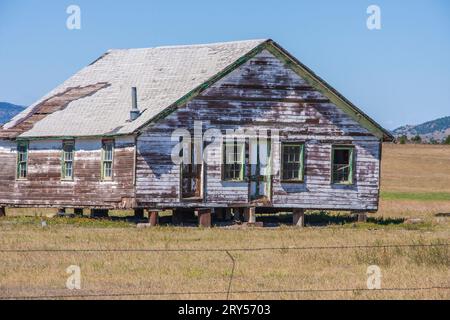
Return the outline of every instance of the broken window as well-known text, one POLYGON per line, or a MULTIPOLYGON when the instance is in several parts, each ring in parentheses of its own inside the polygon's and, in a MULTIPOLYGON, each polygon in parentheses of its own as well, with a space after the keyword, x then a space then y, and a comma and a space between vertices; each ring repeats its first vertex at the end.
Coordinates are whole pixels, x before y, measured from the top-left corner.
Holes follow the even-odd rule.
POLYGON ((245 144, 242 142, 235 141, 231 142, 224 143, 224 147, 223 172, 223 180, 232 181, 244 181, 245 150, 245 144))
POLYGON ((302 182, 304 177, 304 144, 300 143, 282 143, 282 162, 281 171, 282 181, 289 182, 302 182))
POLYGON ((113 176, 113 159, 114 143, 112 140, 102 141, 102 180, 112 180, 113 176))
POLYGON ((337 184, 353 184, 353 176, 354 148, 346 146, 334 146, 332 150, 332 183, 337 184))
POLYGON ((73 171, 74 149, 74 141, 65 141, 63 142, 62 153, 62 160, 61 158, 62 166, 62 179, 65 180, 72 180, 73 178, 73 171))
POLYGON ((20 179, 25 179, 27 178, 28 168, 28 142, 19 142, 17 148, 17 178, 20 179))

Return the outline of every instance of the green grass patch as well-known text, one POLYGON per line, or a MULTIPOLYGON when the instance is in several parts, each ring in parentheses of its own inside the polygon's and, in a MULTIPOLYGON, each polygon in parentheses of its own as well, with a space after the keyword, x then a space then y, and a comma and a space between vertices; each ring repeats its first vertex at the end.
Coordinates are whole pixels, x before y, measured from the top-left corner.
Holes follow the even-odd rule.
POLYGON ((85 217, 73 217, 75 218, 61 217, 48 218, 32 217, 21 216, 17 217, 11 216, 9 217, 5 217, 0 220, 0 225, 24 226, 26 225, 30 226, 34 226, 42 228, 41 222, 43 221, 47 224, 46 228, 54 226, 72 226, 76 227, 99 228, 113 228, 136 227, 136 224, 125 220, 126 219, 93 219, 85 217))
POLYGON ((381 192, 381 198, 384 200, 407 200, 430 201, 450 201, 450 193, 442 192, 428 192, 422 193, 402 192, 381 192))

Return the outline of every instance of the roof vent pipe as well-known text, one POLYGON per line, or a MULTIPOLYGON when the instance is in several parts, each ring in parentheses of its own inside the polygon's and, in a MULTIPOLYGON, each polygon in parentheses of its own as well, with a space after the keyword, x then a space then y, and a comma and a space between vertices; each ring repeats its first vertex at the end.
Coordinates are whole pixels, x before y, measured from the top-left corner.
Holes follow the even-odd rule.
POLYGON ((133 121, 137 119, 139 117, 140 113, 137 103, 137 89, 136 87, 132 87, 131 93, 132 99, 132 107, 130 113, 130 120, 133 121))

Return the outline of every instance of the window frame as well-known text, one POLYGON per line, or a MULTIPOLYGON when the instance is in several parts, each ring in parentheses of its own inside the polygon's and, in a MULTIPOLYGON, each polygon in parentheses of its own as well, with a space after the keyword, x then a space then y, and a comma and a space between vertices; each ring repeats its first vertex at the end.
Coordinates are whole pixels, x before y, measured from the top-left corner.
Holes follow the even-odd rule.
POLYGON ((101 181, 113 181, 114 173, 114 158, 115 144, 114 140, 110 139, 106 140, 102 140, 101 157, 101 181), (105 173, 104 166, 107 162, 109 163, 110 161, 111 165, 111 176, 106 178, 105 173), (111 144, 111 160, 105 160, 105 156, 106 150, 105 146, 109 144, 111 144))
MULTIPOLYGON (((223 142, 222 151, 222 181, 231 182, 245 182, 246 170, 246 143, 243 141, 236 141, 236 139, 232 139, 234 140, 230 142, 226 141, 223 142), (241 168, 239 176, 239 178, 232 178, 226 177, 226 166, 232 164, 227 164, 226 157, 226 155, 227 145, 231 145, 229 144, 233 144, 233 148, 234 148, 240 145, 242 150, 241 155, 241 168)), ((232 163, 235 164, 237 163, 232 163)))
POLYGON ((303 141, 282 141, 281 144, 280 156, 281 160, 280 175, 280 181, 283 183, 304 183, 305 169, 305 142, 303 141), (299 178, 297 179, 284 179, 284 147, 286 147, 287 146, 296 146, 294 147, 300 146, 300 159, 299 178))
POLYGON ((355 181, 354 177, 355 171, 355 146, 353 145, 341 145, 335 144, 337 145, 332 145, 331 156, 331 184, 334 185, 354 185, 355 181), (350 152, 349 157, 349 181, 339 182, 340 181, 335 181, 334 176, 334 166, 335 150, 347 150, 350 152))
POLYGON ((16 166, 16 180, 23 181, 28 179, 28 172, 29 152, 29 141, 18 141, 17 144, 16 151, 17 149, 16 166), (26 160, 24 161, 19 161, 20 157, 20 153, 19 148, 24 145, 26 149, 25 154, 26 152, 26 160), (21 170, 21 164, 24 163, 25 165, 25 176, 22 178, 20 174, 21 170))
POLYGON ((74 179, 74 170, 75 150, 75 141, 73 140, 65 140, 62 142, 61 159, 61 180, 64 181, 73 181, 74 179), (66 160, 65 155, 66 155, 66 151, 64 149, 65 145, 72 145, 72 156, 71 160, 66 160), (66 176, 66 164, 67 162, 71 162, 72 166, 71 172, 71 176, 66 176))

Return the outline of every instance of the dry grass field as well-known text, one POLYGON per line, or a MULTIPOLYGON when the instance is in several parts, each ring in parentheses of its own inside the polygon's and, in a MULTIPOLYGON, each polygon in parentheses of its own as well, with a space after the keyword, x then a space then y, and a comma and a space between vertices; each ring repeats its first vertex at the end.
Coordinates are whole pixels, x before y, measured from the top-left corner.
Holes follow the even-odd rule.
POLYGON ((383 148, 382 174, 381 185, 382 194, 380 205, 379 216, 389 217, 393 216, 398 217, 418 217, 430 220, 450 214, 450 146, 436 145, 398 145, 386 144, 383 148))
POLYGON ((311 226, 300 230, 286 225, 270 228, 216 228, 205 230, 189 227, 162 226, 154 229, 138 229, 133 222, 123 219, 116 221, 81 218, 60 218, 46 219, 48 227, 41 227, 41 210, 24 211, 10 210, 7 217, 0 219, 0 298, 44 296, 58 298, 76 295, 81 298, 152 299, 226 299, 233 265, 230 254, 236 262, 229 299, 450 299, 450 290, 435 287, 450 287, 450 248, 442 245, 450 242, 450 148, 441 146, 410 146, 386 145, 383 152, 382 193, 381 208, 367 223, 357 224, 350 221, 345 213, 337 213, 328 216, 320 213, 310 213, 307 218, 311 226), (382 290, 367 291, 367 267, 378 264, 382 273, 382 290), (65 288, 68 275, 65 268, 77 264, 81 269, 81 290, 71 291, 65 288), (406 218, 421 218, 422 222, 415 224, 403 223, 406 218), (271 248, 272 250, 238 250, 245 248, 271 248), (416 247, 390 247, 406 244, 416 247), (354 246, 377 246, 373 248, 358 248, 354 246), (159 249, 155 251, 138 251, 143 249, 159 249), (60 248, 67 251, 51 251, 60 248))

